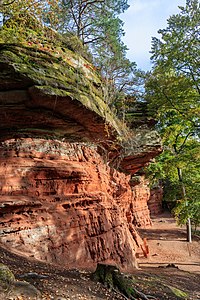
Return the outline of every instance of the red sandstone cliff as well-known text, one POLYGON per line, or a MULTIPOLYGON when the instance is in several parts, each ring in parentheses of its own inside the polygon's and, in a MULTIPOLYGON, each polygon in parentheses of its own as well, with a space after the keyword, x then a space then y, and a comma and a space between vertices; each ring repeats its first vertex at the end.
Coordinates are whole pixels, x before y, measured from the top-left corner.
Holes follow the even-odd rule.
POLYGON ((150 192, 150 196, 148 202, 148 206, 151 215, 157 215, 163 212, 162 202, 163 196, 163 191, 162 187, 154 187, 156 188, 152 188, 150 192))
POLYGON ((135 251, 142 242, 134 227, 151 225, 147 203, 149 191, 144 180, 138 185, 130 184, 130 177, 161 151, 159 136, 153 130, 136 128, 130 132, 112 114, 103 100, 103 92, 101 80, 93 70, 85 68, 85 60, 67 49, 63 50, 59 49, 59 60, 54 54, 22 45, 10 45, 2 44, 0 48, 0 67, 2 71, 0 85, 0 201, 0 241, 7 247, 39 259, 64 265, 71 268, 94 268, 97 262, 115 263, 124 270, 130 271, 136 266, 135 251), (78 73, 79 86, 75 80, 78 73), (77 73, 77 68, 82 68, 82 72, 77 73))
POLYGON ((138 176, 131 178, 133 179, 129 182, 132 188, 132 203, 131 210, 134 217, 132 221, 135 226, 140 227, 144 227, 142 228, 148 227, 152 225, 150 217, 149 207, 148 206, 148 202, 150 198, 150 189, 148 180, 146 180, 144 175, 140 176, 138 176))
POLYGON ((105 164, 99 154, 93 149, 77 143, 65 143, 54 140, 32 139, 11 139, 1 143, 0 150, 1 165, 0 169, 1 213, 1 242, 14 249, 41 260, 63 264, 69 267, 90 268, 100 261, 116 263, 126 270, 131 270, 135 264, 134 254, 137 245, 141 244, 141 240, 136 231, 128 229, 134 218, 136 197, 133 197, 129 183, 130 177, 111 168, 105 164))

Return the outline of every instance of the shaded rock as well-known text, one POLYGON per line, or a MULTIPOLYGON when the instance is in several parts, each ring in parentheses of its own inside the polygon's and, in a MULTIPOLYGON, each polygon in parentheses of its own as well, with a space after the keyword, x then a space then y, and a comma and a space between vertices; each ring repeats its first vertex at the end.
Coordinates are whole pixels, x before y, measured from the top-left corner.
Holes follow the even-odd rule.
POLYGON ((150 216, 149 209, 147 204, 149 200, 150 196, 150 189, 148 180, 146 180, 144 175, 140 176, 133 176, 130 182, 131 187, 132 191, 132 201, 130 205, 130 211, 133 218, 132 222, 135 226, 145 228, 151 226, 152 224, 150 216))
POLYGON ((0 295, 1 299, 18 299, 19 296, 23 296, 27 299, 39 300, 41 299, 41 295, 39 290, 38 290, 32 285, 26 282, 20 281, 16 281, 14 275, 10 269, 5 265, 4 264, 0 264, 0 295))
POLYGON ((39 274, 34 272, 30 272, 28 273, 22 274, 18 276, 19 278, 32 279, 45 279, 49 277, 46 275, 39 274))
POLYGON ((167 265, 166 268, 177 268, 178 270, 178 266, 177 266, 173 263, 171 263, 167 265))
POLYGON ((24 299, 37 300, 41 300, 41 294, 39 290, 34 287, 34 286, 27 282, 23 281, 17 281, 13 283, 12 290, 11 290, 8 295, 9 295, 9 299, 11 298, 17 299, 15 298, 21 296, 23 297, 27 297, 24 299))
POLYGON ((150 195, 148 202, 148 206, 151 215, 157 215, 163 212, 162 202, 163 198, 163 191, 162 187, 156 187, 152 189, 151 188, 150 195))

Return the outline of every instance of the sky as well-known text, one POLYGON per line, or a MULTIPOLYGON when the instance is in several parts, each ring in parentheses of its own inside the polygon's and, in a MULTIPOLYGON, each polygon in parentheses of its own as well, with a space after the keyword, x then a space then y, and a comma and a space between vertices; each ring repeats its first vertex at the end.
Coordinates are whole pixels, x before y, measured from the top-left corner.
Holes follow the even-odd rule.
POLYGON ((130 6, 128 10, 124 14, 120 15, 120 19, 124 20, 124 26, 125 36, 123 37, 123 41, 128 47, 127 56, 131 61, 135 61, 137 63, 137 67, 145 71, 150 70, 151 66, 150 59, 151 54, 149 52, 151 49, 151 37, 161 37, 157 32, 159 29, 163 29, 167 27, 167 20, 171 15, 176 14, 180 12, 177 6, 185 6, 185 0, 129 0, 128 2, 130 6))

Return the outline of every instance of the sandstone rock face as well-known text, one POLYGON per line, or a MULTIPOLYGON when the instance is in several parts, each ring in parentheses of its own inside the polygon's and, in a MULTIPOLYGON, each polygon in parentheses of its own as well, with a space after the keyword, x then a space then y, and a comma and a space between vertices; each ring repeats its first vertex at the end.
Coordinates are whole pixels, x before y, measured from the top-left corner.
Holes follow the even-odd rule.
POLYGON ((157 215, 163 212, 162 204, 163 194, 163 189, 160 187, 155 188, 151 189, 149 201, 148 199, 148 206, 151 215, 157 215))
MULTIPOLYGON (((55 140, 51 140, 23 138, 24 139, 11 139, 1 143, 0 150, 1 163, 0 168, 0 183, 1 229, 0 241, 9 247, 39 259, 72 267, 93 268, 97 262, 115 263, 125 270, 130 272, 135 266, 135 250, 142 242, 133 225, 135 211, 134 207, 137 190, 133 199, 129 183, 130 177, 111 168, 103 162, 102 157, 96 152, 95 147, 89 147, 84 144, 62 142, 55 140)), ((141 198, 141 194, 137 197, 141 198)))
POLYGON ((0 44, 0 103, 1 107, 0 114, 0 141, 14 137, 36 137, 53 139, 55 138, 67 140, 69 142, 93 142, 106 150, 108 160, 112 163, 113 167, 117 167, 126 172, 133 174, 146 165, 150 160, 161 152, 160 138, 156 131, 148 128, 136 128, 129 130, 111 111, 108 106, 104 101, 103 90, 103 86, 100 78, 91 65, 84 59, 75 53, 64 47, 57 50, 46 51, 28 46, 12 44, 0 44), (60 58, 57 57, 59 51, 60 58))
POLYGON ((135 255, 136 248, 141 245, 142 241, 134 226, 150 226, 149 212, 146 204, 149 197, 149 191, 143 179, 137 186, 130 182, 130 177, 147 164, 150 160, 161 152, 160 138, 156 132, 144 125, 145 119, 141 123, 136 120, 132 129, 128 129, 110 110, 104 99, 102 80, 91 64, 78 54, 67 48, 65 39, 58 34, 45 29, 44 40, 50 42, 46 49, 41 43, 42 36, 32 30, 31 34, 38 43, 29 42, 20 35, 20 42, 7 43, 1 40, 0 51, 0 177, 0 241, 10 249, 15 249, 24 254, 46 261, 61 264, 70 268, 95 268, 97 262, 114 263, 126 271, 130 271, 136 266, 135 255), (54 37, 52 44, 52 33, 54 37))
POLYGON ((132 194, 131 211, 134 218, 132 221, 135 226, 145 228, 151 226, 152 224, 150 217, 149 209, 147 203, 149 201, 150 195, 150 191, 149 184, 148 180, 145 179, 145 176, 135 176, 137 177, 133 177, 130 183, 132 190, 132 194))

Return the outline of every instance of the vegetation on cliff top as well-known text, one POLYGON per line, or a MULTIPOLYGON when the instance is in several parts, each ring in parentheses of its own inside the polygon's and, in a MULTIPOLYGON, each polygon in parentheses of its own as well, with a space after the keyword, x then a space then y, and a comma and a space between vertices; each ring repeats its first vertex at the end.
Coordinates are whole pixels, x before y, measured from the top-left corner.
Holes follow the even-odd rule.
MULTIPOLYGON (((158 147, 160 150, 160 141, 158 135, 152 132, 154 138, 149 139, 150 131, 146 128, 143 135, 133 131, 129 130, 125 124, 119 120, 110 108, 105 98, 105 82, 99 70, 91 63, 82 56, 88 57, 88 54, 80 40, 72 34, 62 35, 54 30, 43 25, 37 19, 27 12, 26 14, 20 14, 9 19, 5 23, 0 33, 1 51, 0 63, 6 61, 17 73, 32 80, 32 85, 36 86, 41 93, 52 96, 70 97, 72 99, 77 100, 88 109, 93 111, 103 119, 108 126, 107 134, 114 134, 117 138, 112 147, 116 148, 122 145, 123 152, 122 157, 128 155, 128 151, 132 153, 141 151, 148 152, 143 147, 158 147), (134 142, 133 136, 137 136, 134 142)), ((107 127, 105 125, 105 132, 107 127)))
MULTIPOLYGON (((3 22, 5 26, 9 19, 24 18, 23 23, 25 25, 20 27, 15 25, 10 35, 18 37, 26 33, 28 41, 33 33, 29 29, 31 24, 26 25, 27 13, 38 20, 38 22, 47 25, 54 30, 62 34, 62 38, 68 36, 70 31, 73 35, 73 40, 70 36, 70 47, 75 46, 77 53, 88 56, 93 61, 93 65, 97 68, 99 73, 103 79, 104 99, 108 104, 120 117, 125 118, 126 110, 131 103, 130 99, 134 102, 136 96, 135 91, 135 86, 137 81, 136 74, 137 72, 135 63, 130 61, 126 57, 127 48, 122 41, 122 36, 124 35, 123 24, 118 15, 128 8, 127 0, 119 0, 115 1, 111 0, 101 1, 103 0, 87 1, 83 0, 77 1, 76 0, 66 1, 55 0, 49 1, 27 0, 29 1, 15 0, 9 5, 0 5, 0 10, 3 14, 3 22), (93 56, 88 54, 87 48, 93 56), (130 96, 127 100, 126 95, 130 96)), ((45 43, 42 37, 43 30, 40 31, 41 26, 37 26, 39 35, 40 43, 45 43)), ((54 35, 52 35, 52 43, 54 39, 54 35)), ((10 3, 5 0, 4 3, 10 3)), ((56 43, 59 41, 56 37, 56 43)))
POLYGON ((22 16, 9 20, 3 27, 0 33, 0 39, 1 63, 7 62, 8 66, 10 66, 18 73, 31 80, 36 87, 42 92, 49 95, 62 96, 67 96, 79 101, 85 106, 95 112, 104 119, 115 130, 120 134, 121 130, 125 133, 125 127, 120 125, 120 123, 104 101, 103 92, 103 87, 101 77, 90 62, 80 55, 84 52, 80 40, 73 35, 63 36, 51 29, 45 27, 30 15, 26 15, 26 19, 22 16), (79 50, 75 50, 77 46, 79 50), (24 32, 24 26, 26 29, 24 32))

